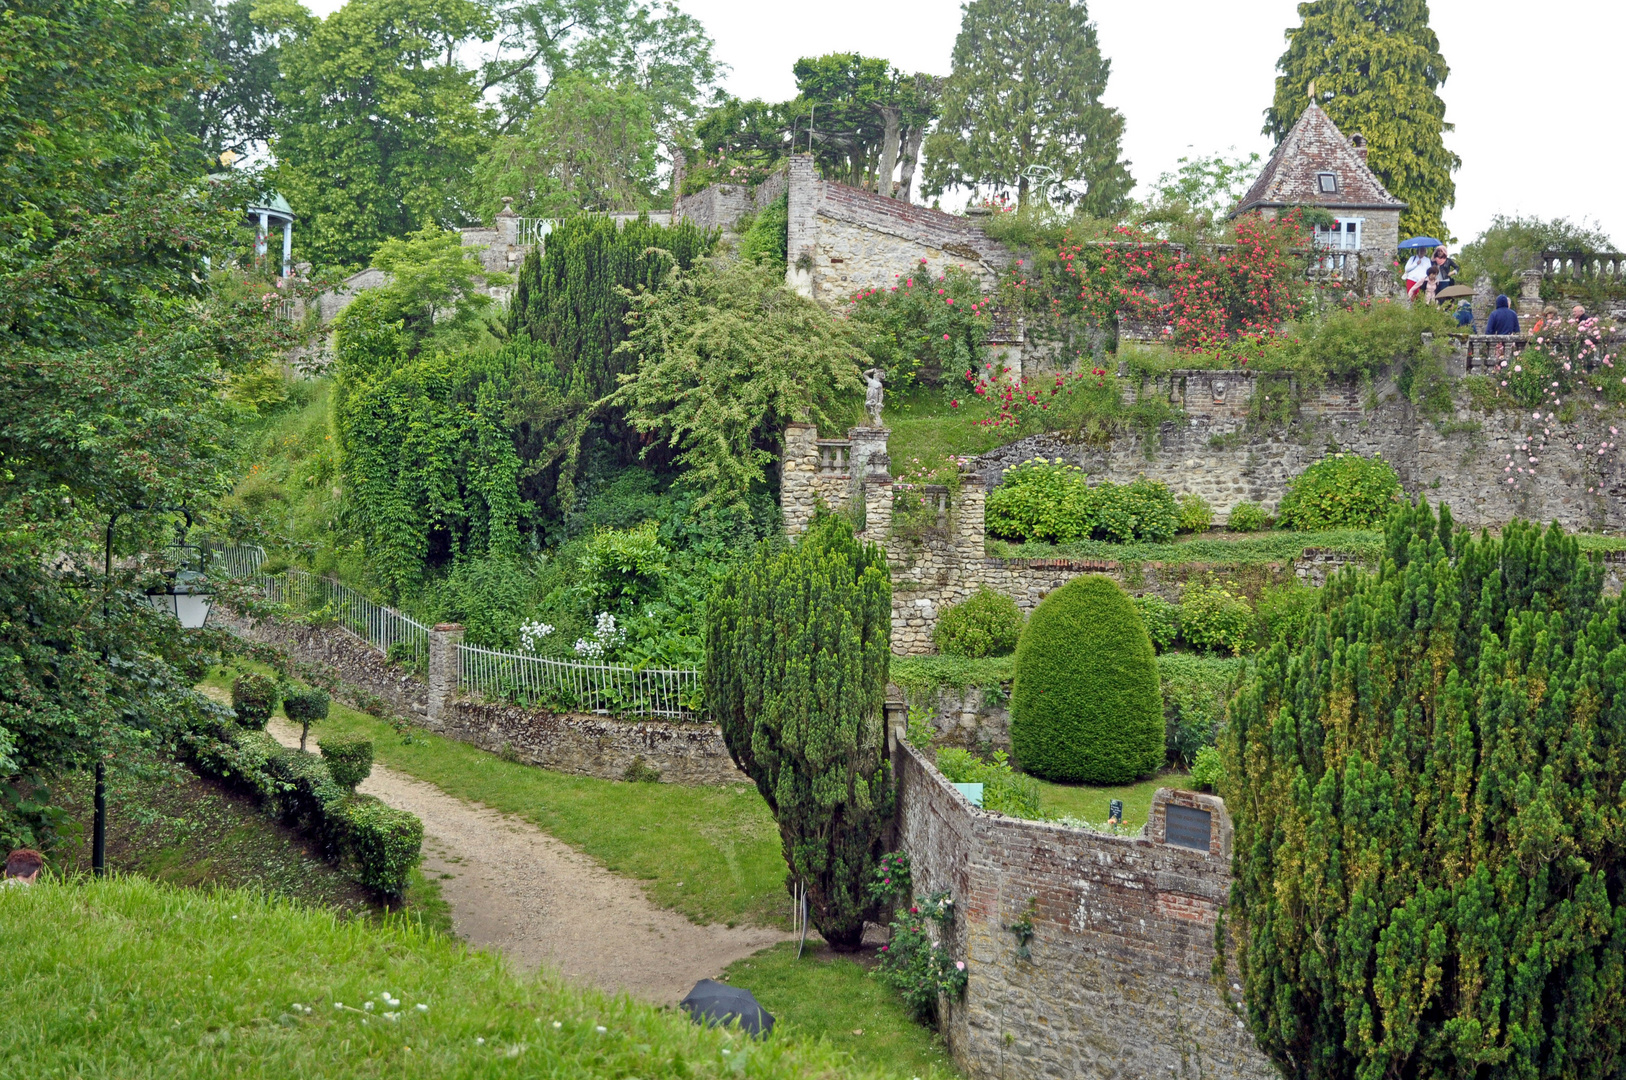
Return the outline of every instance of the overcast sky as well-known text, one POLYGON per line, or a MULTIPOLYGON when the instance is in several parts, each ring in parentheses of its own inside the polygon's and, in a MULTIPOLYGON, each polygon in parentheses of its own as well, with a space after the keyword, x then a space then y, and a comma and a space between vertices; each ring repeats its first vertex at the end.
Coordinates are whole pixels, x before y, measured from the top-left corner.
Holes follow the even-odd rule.
MULTIPOLYGON (((1621 72, 1609 58, 1626 38, 1626 4, 1618 0, 1433 0, 1431 20, 1452 73, 1441 91, 1447 106, 1447 145, 1464 159, 1447 224, 1459 241, 1471 240, 1497 212, 1598 220, 1618 244, 1626 244, 1626 207, 1618 197, 1626 151, 1613 122, 1621 72)), ((1124 150, 1137 181, 1152 181, 1186 153, 1270 151, 1271 143, 1260 133, 1286 28, 1298 23, 1295 0, 1090 0, 1089 9, 1113 69, 1105 100, 1126 115, 1124 150)), ((798 57, 845 50, 887 58, 903 70, 947 74, 961 13, 957 0, 815 0, 793 4, 782 0, 678 0, 679 5, 702 20, 716 43, 716 56, 731 68, 725 87, 739 97, 782 101, 795 95, 791 66, 798 57)), ((339 0, 308 0, 322 14, 340 7, 339 0)))

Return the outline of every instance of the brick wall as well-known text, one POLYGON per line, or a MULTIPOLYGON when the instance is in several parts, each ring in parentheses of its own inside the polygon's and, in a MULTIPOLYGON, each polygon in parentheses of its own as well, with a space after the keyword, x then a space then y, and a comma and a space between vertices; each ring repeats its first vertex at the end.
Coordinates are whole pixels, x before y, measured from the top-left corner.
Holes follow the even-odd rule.
POLYGON ((1142 836, 1111 836, 1047 823, 1017 820, 977 810, 902 739, 894 739, 894 759, 901 787, 900 842, 911 857, 918 894, 948 889, 958 909, 946 945, 967 963, 969 981, 963 1001, 946 1003, 941 1029, 957 1062, 974 1079, 1085 1076, 1107 1080, 1153 1077, 1264 1078, 1276 1075, 1211 981, 1215 922, 1228 893, 1229 829, 1221 801, 1192 793, 1161 792, 1153 813, 1160 823, 1142 836), (1169 800, 1208 810, 1215 818, 1211 849, 1205 853, 1162 843, 1161 817, 1169 800), (1020 958, 1012 926, 1033 898, 1031 958, 1020 958))

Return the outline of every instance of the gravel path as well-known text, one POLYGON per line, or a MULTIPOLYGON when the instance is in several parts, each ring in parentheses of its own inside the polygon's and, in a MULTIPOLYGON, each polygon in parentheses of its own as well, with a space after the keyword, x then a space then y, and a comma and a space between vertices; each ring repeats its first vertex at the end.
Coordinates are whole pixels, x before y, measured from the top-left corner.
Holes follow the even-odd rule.
MULTIPOLYGON (((517 970, 530 972, 545 964, 572 978, 613 993, 620 991, 658 1003, 676 1003, 699 979, 717 976, 729 964, 790 936, 773 929, 695 925, 679 914, 652 905, 636 883, 616 875, 526 821, 448 795, 435 786, 377 764, 358 790, 418 815, 426 828, 424 874, 439 878, 458 934, 474 945, 502 950, 517 970)), ((286 746, 298 746, 298 730, 275 718, 267 729, 286 746)))

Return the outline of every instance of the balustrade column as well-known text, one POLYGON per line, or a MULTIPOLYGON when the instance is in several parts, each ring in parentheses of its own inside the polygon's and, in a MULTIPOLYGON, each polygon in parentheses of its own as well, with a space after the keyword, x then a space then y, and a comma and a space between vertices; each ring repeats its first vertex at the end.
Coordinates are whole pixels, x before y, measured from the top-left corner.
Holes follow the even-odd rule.
POLYGON ((427 719, 431 728, 438 724, 447 706, 457 695, 459 680, 459 659, 458 646, 462 643, 465 629, 462 625, 453 623, 436 624, 429 632, 428 657, 428 675, 429 689, 427 711, 427 719))

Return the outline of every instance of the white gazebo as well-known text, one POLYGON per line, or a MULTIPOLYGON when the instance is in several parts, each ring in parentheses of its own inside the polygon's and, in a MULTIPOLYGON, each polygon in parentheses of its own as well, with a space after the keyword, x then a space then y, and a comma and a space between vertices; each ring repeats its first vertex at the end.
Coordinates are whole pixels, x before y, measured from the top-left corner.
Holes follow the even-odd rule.
POLYGON ((291 253, 292 229, 294 218, 290 204, 279 194, 268 192, 261 196, 260 200, 247 208, 248 215, 257 222, 256 256, 264 257, 268 253, 269 237, 274 225, 280 227, 282 234, 282 276, 290 276, 292 271, 291 253))

